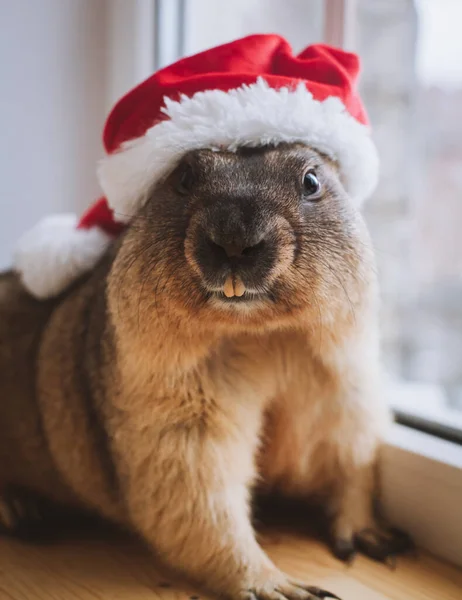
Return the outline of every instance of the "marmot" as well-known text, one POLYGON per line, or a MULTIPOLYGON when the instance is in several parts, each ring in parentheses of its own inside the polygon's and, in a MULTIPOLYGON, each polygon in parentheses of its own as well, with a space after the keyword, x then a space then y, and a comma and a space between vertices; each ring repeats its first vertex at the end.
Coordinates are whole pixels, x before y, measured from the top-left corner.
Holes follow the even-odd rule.
MULTIPOLYGON (((237 142, 234 146, 186 147, 168 170, 145 190, 123 231, 109 245, 97 264, 53 297, 37 300, 27 290, 27 278, 21 270, 0 276, 0 488, 4 526, 16 526, 8 500, 25 491, 67 506, 89 509, 142 535, 162 561, 214 592, 237 598, 270 600, 336 597, 327 592, 288 579, 270 560, 257 543, 251 523, 251 500, 255 490, 303 499, 317 498, 330 519, 333 549, 345 559, 358 549, 379 560, 405 548, 405 537, 378 527, 373 510, 377 454, 390 416, 382 395, 378 334, 378 298, 374 255, 367 230, 349 186, 344 162, 315 139, 280 139, 271 135, 257 143, 237 142)), ((233 43, 250 45, 254 61, 256 41, 283 44, 278 36, 258 36, 233 43)))

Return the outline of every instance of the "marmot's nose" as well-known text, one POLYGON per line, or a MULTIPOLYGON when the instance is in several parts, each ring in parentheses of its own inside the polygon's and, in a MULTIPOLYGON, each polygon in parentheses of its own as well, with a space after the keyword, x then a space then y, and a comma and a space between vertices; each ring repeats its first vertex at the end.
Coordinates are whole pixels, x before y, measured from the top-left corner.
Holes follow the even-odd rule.
POLYGON ((272 270, 278 257, 277 248, 274 233, 262 230, 250 231, 243 228, 235 230, 211 228, 198 230, 194 250, 195 267, 199 268, 202 275, 207 284, 217 290, 222 288, 227 277, 232 273, 240 276, 245 285, 254 289, 259 287, 272 270))
POLYGON ((255 259, 264 252, 265 240, 260 238, 256 243, 241 241, 223 241, 219 239, 212 240, 211 238, 207 238, 207 244, 210 251, 214 256, 214 258, 220 261, 233 263, 246 262, 249 260, 255 259))
POLYGON ((228 257, 237 257, 241 256, 243 252, 246 248, 246 245, 241 243, 228 243, 227 242, 216 244, 223 249, 228 257))

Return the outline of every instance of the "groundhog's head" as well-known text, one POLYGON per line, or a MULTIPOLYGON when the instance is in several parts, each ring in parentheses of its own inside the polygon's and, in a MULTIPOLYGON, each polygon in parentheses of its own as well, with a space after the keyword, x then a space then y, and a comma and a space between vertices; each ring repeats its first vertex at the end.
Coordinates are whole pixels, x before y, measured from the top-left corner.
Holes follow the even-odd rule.
POLYGON ((169 176, 153 188, 146 203, 131 224, 122 242, 113 272, 113 288, 119 297, 127 300, 139 323, 154 314, 194 320, 204 326, 214 328, 223 325, 231 327, 276 327, 302 319, 327 322, 342 314, 352 314, 365 293, 372 266, 369 240, 362 220, 345 190, 335 163, 313 149, 297 144, 227 151, 198 150, 188 153, 169 176))

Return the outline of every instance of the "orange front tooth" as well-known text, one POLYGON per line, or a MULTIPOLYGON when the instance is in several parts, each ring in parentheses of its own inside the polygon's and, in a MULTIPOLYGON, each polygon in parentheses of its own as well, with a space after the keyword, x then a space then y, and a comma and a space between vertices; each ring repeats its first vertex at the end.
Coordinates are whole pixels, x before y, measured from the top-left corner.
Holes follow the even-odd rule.
POLYGON ((238 276, 236 276, 234 284, 234 294, 239 297, 243 296, 246 290, 245 284, 243 283, 242 279, 238 276))
POLYGON ((229 275, 225 282, 223 289, 224 294, 227 298, 231 298, 234 297, 235 293, 234 289, 233 276, 229 275))

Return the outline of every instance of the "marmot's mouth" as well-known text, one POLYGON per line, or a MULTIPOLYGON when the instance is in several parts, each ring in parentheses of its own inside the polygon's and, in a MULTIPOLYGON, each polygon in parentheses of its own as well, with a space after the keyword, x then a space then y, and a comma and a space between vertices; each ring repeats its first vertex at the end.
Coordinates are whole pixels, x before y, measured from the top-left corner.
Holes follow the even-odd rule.
POLYGON ((233 296, 228 296, 223 292, 219 292, 213 292, 209 295, 215 302, 219 301, 218 302, 223 305, 249 304, 254 304, 258 302, 263 302, 269 300, 269 295, 266 293, 258 293, 246 291, 245 293, 240 296, 235 295, 233 296))
POLYGON ((214 298, 215 298, 227 303, 241 303, 250 302, 257 299, 261 299, 261 295, 248 294, 244 294, 241 296, 236 296, 230 297, 226 296, 223 292, 217 292, 213 293, 214 298))

